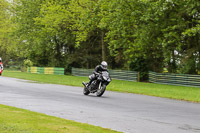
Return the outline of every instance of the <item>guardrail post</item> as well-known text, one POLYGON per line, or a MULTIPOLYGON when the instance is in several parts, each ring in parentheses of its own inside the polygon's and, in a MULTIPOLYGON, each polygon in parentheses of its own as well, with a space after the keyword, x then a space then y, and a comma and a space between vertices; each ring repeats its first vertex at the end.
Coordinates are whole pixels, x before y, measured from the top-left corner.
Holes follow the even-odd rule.
POLYGON ((140 72, 138 72, 137 75, 137 81, 140 82, 140 72))

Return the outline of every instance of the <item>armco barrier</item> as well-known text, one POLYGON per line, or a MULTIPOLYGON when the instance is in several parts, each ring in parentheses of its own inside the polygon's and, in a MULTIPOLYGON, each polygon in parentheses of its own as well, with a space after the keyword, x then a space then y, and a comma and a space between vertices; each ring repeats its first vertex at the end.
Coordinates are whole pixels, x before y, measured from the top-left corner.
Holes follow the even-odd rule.
POLYGON ((149 81, 153 83, 163 84, 176 85, 183 86, 187 86, 200 87, 200 75, 196 75, 184 74, 175 74, 163 73, 149 72, 149 81))
POLYGON ((45 67, 44 70, 44 74, 54 74, 54 68, 52 67, 45 67))
MULTIPOLYGON (((133 71, 119 70, 109 70, 110 75, 112 79, 124 80, 129 81, 137 81, 137 72, 133 71)), ((91 75, 94 71, 94 69, 86 69, 76 68, 72 68, 72 75, 77 76, 87 76, 91 75)))
POLYGON ((27 70, 27 72, 41 74, 51 74, 60 75, 64 75, 64 68, 50 67, 29 67, 27 70))
POLYGON ((31 73, 37 73, 37 67, 31 67, 31 73))

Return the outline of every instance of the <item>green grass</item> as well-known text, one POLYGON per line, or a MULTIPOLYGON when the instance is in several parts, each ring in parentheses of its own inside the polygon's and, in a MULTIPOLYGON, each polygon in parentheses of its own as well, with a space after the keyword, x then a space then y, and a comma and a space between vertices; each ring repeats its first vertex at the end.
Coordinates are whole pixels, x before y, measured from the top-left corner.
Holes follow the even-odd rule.
POLYGON ((59 118, 39 113, 28 111, 29 110, 20 109, 3 105, 0 104, 0 132, 3 133, 116 133, 116 131, 86 124, 79 123, 72 121, 59 118))
MULTIPOLYGON (((133 93, 153 96, 162 97, 180 100, 190 101, 195 102, 199 102, 200 104, 200 88, 192 87, 175 86, 171 85, 166 85, 150 83, 134 82, 126 81, 114 80, 108 85, 107 90, 122 92, 133 93)), ((50 75, 38 74, 24 73, 22 72, 4 71, 3 76, 19 78, 28 80, 32 80, 44 83, 60 84, 64 85, 77 86, 82 86, 82 81, 88 81, 88 77, 65 76, 67 75, 50 75)))

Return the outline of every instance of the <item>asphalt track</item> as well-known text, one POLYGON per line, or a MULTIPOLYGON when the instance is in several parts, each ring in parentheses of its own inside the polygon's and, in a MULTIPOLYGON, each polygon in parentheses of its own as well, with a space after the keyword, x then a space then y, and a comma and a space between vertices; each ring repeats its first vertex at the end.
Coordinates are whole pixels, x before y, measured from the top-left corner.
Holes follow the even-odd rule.
POLYGON ((121 93, 106 91, 102 97, 96 97, 95 95, 83 96, 81 87, 75 87, 58 85, 34 83, 29 81, 12 78, 0 77, 0 104, 8 105, 12 106, 26 109, 37 112, 45 113, 45 114, 59 117, 67 119, 74 120, 78 122, 86 123, 123 132, 132 133, 200 133, 200 104, 181 101, 172 100, 168 99, 149 96, 132 94, 121 93))

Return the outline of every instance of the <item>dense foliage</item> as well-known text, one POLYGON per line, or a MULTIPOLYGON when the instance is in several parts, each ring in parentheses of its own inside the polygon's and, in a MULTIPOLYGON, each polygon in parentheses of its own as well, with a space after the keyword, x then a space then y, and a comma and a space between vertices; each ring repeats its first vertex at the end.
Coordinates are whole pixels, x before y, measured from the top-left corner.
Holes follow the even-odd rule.
POLYGON ((11 35, 15 26, 12 22, 11 19, 11 8, 9 4, 6 0, 1 0, 0 3, 0 57, 2 57, 3 58, 5 63, 7 62, 10 57, 16 58, 15 57, 16 50, 15 43, 13 40, 14 36, 11 35))
POLYGON ((198 0, 109 0, 34 0, 16 0, 10 3, 3 0, 0 6, 0 36, 1 56, 6 59, 13 58, 4 56, 8 53, 22 59, 28 59, 32 61, 35 66, 56 66, 68 68, 73 67, 77 67, 92 68, 104 59, 109 63, 109 67, 115 69, 128 69, 140 71, 143 76, 148 71, 163 72, 164 67, 168 72, 197 74, 200 69, 200 5, 198 0))

